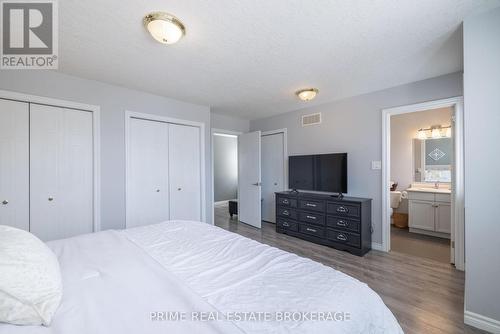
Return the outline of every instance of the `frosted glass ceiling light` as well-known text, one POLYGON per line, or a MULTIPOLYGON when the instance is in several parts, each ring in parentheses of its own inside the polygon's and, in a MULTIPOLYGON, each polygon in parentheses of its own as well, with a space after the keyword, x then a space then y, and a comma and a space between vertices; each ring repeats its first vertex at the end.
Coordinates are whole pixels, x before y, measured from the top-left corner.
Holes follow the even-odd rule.
POLYGON ((185 34, 185 28, 181 21, 174 16, 170 14, 163 12, 154 12, 145 16, 143 20, 144 25, 154 39, 163 44, 173 44, 179 41, 185 34))
POLYGON ((309 89, 305 89, 297 91, 296 94, 302 101, 309 101, 315 98, 319 91, 317 88, 307 88, 309 89))

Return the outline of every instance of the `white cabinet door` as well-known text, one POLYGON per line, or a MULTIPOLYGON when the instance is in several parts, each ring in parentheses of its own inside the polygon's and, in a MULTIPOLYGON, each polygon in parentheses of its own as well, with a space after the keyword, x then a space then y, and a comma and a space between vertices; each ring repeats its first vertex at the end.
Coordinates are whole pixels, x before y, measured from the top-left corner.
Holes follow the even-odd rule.
POLYGON ((32 104, 30 108, 30 231, 43 240, 50 240, 64 238, 93 231, 93 135, 92 116, 91 112, 32 104))
POLYGON ((5 100, 0 99, 0 225, 7 225, 26 230, 29 230, 29 107, 28 103, 5 100))
POLYGON ((238 219, 242 222, 261 229, 261 131, 255 131, 238 136, 238 219))
POLYGON ((201 154, 200 147, 201 139, 200 128, 196 127, 174 124, 169 124, 169 162, 170 220, 188 220, 201 221, 201 154))
POLYGON ((169 220, 168 158, 168 123, 132 118, 130 124, 128 138, 128 164, 127 205, 127 219, 126 224, 127 228, 157 223, 169 220))
POLYGON ((435 209, 432 202, 421 201, 417 200, 409 200, 409 228, 416 228, 425 230, 434 231, 435 229, 435 209))
POLYGON ((276 133, 269 135, 263 135, 261 140, 262 150, 262 195, 262 220, 275 223, 275 192, 282 191, 284 190, 284 145, 284 133, 276 133))
POLYGON ((437 206, 435 212, 436 210, 435 223, 435 228, 436 232, 449 233, 451 233, 451 205, 447 203, 436 203, 437 206))

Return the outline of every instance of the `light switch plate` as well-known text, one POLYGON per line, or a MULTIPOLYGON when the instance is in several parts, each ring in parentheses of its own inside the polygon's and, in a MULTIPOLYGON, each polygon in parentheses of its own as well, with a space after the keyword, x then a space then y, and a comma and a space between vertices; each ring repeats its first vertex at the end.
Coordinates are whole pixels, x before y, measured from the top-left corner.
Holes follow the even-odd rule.
POLYGON ((371 169, 374 170, 380 170, 381 168, 381 161, 372 161, 371 164, 371 169))

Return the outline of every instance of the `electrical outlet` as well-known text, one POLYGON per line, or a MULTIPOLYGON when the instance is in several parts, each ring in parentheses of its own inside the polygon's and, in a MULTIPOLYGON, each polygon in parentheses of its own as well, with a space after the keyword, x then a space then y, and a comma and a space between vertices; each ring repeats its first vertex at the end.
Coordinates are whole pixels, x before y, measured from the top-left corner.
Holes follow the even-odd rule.
POLYGON ((371 164, 371 169, 374 170, 380 170, 381 168, 381 161, 372 161, 371 164))

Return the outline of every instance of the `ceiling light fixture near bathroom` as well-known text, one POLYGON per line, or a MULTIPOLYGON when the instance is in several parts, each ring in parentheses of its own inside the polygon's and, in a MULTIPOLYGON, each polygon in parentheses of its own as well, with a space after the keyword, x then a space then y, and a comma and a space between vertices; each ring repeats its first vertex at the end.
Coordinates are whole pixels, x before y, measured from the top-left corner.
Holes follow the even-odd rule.
POLYGON ((145 16, 143 20, 144 25, 154 39, 161 43, 166 44, 173 44, 179 41, 185 34, 185 28, 181 21, 174 16, 170 14, 163 12, 154 12, 145 16))
POLYGON ((317 88, 307 88, 309 89, 304 89, 300 90, 295 93, 302 101, 309 101, 315 98, 319 91, 317 88))

